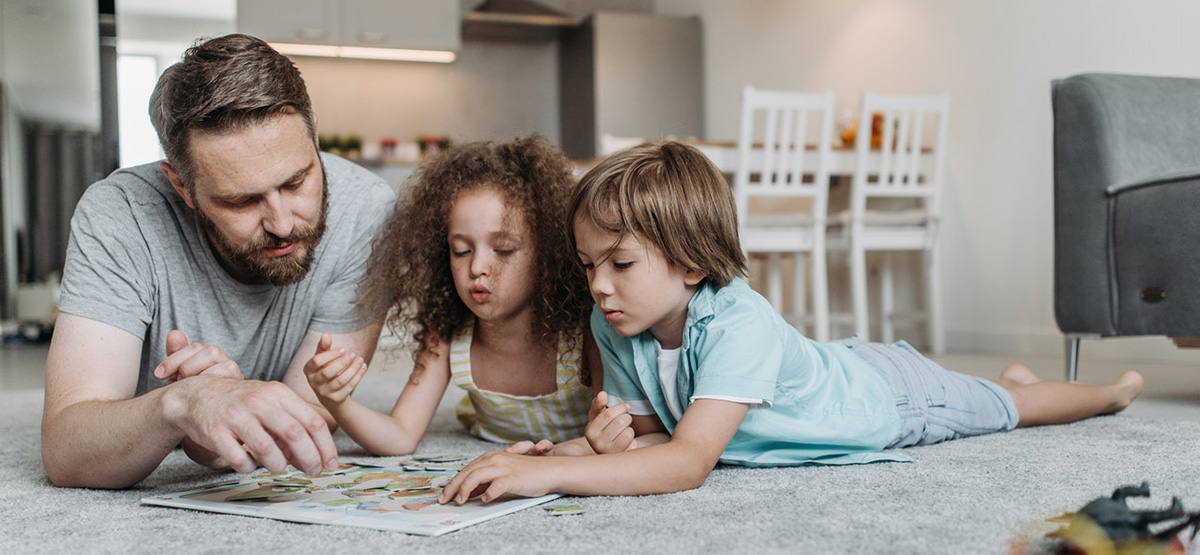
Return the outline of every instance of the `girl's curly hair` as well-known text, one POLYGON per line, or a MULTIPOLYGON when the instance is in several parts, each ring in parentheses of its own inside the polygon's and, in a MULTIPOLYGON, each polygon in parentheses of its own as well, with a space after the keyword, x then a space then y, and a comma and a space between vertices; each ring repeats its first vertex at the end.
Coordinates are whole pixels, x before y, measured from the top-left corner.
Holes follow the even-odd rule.
POLYGON ((359 290, 357 310, 371 319, 391 309, 386 324, 398 338, 410 335, 419 348, 413 351, 414 360, 463 329, 473 315, 456 292, 450 268, 450 250, 447 243, 449 208, 462 192, 486 188, 499 192, 508 210, 520 211, 529 228, 535 262, 532 306, 534 317, 532 333, 548 348, 555 347, 559 334, 578 342, 587 331, 592 302, 584 276, 568 244, 565 217, 575 181, 570 160, 544 137, 535 134, 506 143, 474 142, 454 146, 420 167, 409 181, 395 209, 374 242, 368 270, 359 290))

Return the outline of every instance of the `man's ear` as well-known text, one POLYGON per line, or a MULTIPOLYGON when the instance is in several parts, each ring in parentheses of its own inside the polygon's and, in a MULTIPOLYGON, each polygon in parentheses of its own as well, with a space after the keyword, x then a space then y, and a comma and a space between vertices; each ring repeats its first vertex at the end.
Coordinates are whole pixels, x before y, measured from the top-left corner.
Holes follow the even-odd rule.
POLYGON ((320 152, 319 145, 319 119, 318 114, 314 111, 312 112, 313 124, 313 137, 312 137, 314 145, 318 145, 318 152, 320 152))
POLYGON ((195 209, 194 201, 188 192, 180 176, 166 161, 162 161, 159 166, 176 191, 183 199, 189 208, 195 209))

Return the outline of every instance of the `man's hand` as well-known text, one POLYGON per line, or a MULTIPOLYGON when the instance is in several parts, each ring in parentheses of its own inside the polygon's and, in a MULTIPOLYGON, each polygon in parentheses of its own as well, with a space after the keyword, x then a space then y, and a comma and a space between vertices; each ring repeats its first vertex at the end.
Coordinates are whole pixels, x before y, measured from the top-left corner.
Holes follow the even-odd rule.
POLYGON ((215 455, 213 461, 225 464, 242 473, 250 472, 260 465, 273 473, 283 472, 288 463, 310 475, 337 468, 337 452, 327 425, 315 409, 284 384, 277 382, 232 380, 202 375, 178 384, 163 395, 162 404, 164 417, 198 446, 215 455))
POLYGON ((180 329, 169 331, 166 342, 167 357, 154 369, 154 374, 157 378, 173 383, 183 379, 203 374, 212 376, 239 379, 244 379, 237 363, 231 359, 218 347, 197 342, 189 344, 185 335, 180 329))
POLYGON ((367 370, 367 363, 359 356, 344 349, 332 349, 332 337, 328 334, 322 334, 318 343, 315 354, 304 366, 304 372, 311 387, 323 406, 330 409, 343 403, 353 392, 367 370))
POLYGON ((608 395, 602 390, 594 399, 589 410, 589 422, 585 430, 584 435, 592 449, 599 454, 622 452, 630 448, 634 441, 636 434, 632 424, 633 420, 629 412, 630 408, 628 404, 622 403, 611 407, 607 407, 608 395))

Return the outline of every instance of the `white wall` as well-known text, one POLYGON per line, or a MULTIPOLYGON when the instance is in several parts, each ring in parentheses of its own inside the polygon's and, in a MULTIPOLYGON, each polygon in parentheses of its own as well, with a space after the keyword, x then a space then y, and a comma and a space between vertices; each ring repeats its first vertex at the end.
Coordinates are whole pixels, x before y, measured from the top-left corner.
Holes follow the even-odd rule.
POLYGON ((25 120, 68 125, 94 131, 99 129, 100 116, 99 69, 99 29, 97 3, 89 0, 3 0, 0 5, 3 16, 0 20, 4 27, 0 35, 0 57, 4 68, 2 73, 14 105, 25 120))
MULTIPOLYGON (((656 0, 657 12, 701 15, 704 27, 707 130, 711 139, 735 139, 739 89, 746 83, 767 88, 836 91, 840 112, 855 108, 863 88, 885 93, 949 93, 952 97, 943 242, 947 338, 950 351, 1054 353, 1062 348, 1053 313, 1052 125, 1050 80, 1082 72, 1119 72, 1200 77, 1199 3, 1189 0, 788 0, 656 0)), ((1084 354, 1123 359, 1200 361, 1200 350, 1177 350, 1164 338, 1085 341, 1084 354)))

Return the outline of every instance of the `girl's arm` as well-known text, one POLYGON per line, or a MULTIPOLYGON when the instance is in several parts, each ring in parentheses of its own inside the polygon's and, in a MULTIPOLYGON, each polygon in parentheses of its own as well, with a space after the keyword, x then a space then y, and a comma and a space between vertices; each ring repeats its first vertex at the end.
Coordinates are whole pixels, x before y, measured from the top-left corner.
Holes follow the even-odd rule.
MULTIPOLYGON (((328 410, 312 390, 304 370, 305 366, 317 350, 322 333, 308 329, 289 365, 288 369, 282 381, 291 388, 303 399, 311 404, 325 419, 331 432, 337 429, 338 424, 328 410)), ((380 319, 357 331, 346 334, 331 334, 332 344, 351 352, 359 354, 368 366, 375 352, 384 320, 380 319)))
POLYGON ((482 502, 489 502, 507 493, 525 496, 537 496, 556 491, 572 495, 636 495, 674 492, 695 488, 702 485, 740 425, 748 410, 747 404, 700 398, 690 405, 669 440, 659 444, 612 454, 574 457, 532 457, 500 452, 488 452, 469 464, 446 485, 438 501, 444 503, 454 501, 461 504, 480 492, 482 502))
POLYGON ((423 349, 416 360, 417 365, 423 365, 424 369, 407 382, 390 414, 383 414, 365 406, 352 398, 334 407, 329 407, 330 411, 349 436, 373 454, 381 456, 410 454, 414 452, 434 415, 450 380, 449 355, 449 343, 441 340, 431 351, 423 349))
MULTIPOLYGON (((638 415, 632 417, 632 422, 631 426, 635 432, 635 437, 627 449, 638 449, 667 442, 671 439, 671 435, 669 434, 659 418, 653 415, 638 415)), ((740 427, 740 418, 738 424, 740 427)))

